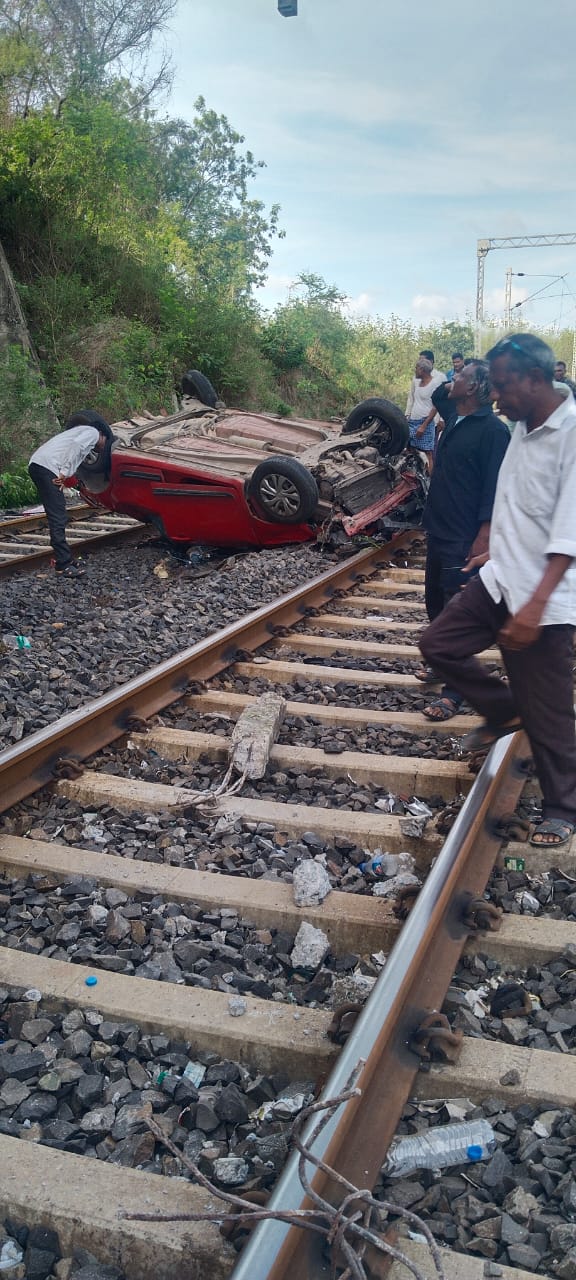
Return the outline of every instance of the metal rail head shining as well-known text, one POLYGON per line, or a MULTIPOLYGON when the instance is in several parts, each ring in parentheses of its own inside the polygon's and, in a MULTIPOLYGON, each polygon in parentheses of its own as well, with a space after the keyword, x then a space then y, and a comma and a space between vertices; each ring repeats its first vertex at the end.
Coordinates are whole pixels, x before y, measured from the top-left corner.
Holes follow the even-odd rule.
MULTIPOLYGON (((407 975, 418 963, 423 938, 448 878, 458 863, 464 843, 482 817, 490 793, 498 776, 506 767, 512 739, 498 741, 491 750, 451 830, 380 976, 323 1090, 321 1101, 336 1097, 341 1093, 359 1061, 368 1062, 406 984, 407 975)), ((289 1233, 299 1229, 274 1220, 266 1220, 257 1227, 244 1249, 230 1280, 268 1280, 289 1233)), ((293 1152, 267 1205, 270 1210, 294 1211, 301 1206, 304 1196, 299 1174, 299 1152, 293 1152)), ((314 1137, 314 1125, 310 1121, 301 1138, 317 1158, 323 1160, 351 1102, 346 1102, 335 1111, 318 1136, 314 1137)), ((274 1280, 280 1280, 281 1270, 274 1271, 274 1280)), ((316 1280, 311 1273, 305 1280, 316 1280)), ((386 1151, 379 1153, 383 1162, 386 1151)))

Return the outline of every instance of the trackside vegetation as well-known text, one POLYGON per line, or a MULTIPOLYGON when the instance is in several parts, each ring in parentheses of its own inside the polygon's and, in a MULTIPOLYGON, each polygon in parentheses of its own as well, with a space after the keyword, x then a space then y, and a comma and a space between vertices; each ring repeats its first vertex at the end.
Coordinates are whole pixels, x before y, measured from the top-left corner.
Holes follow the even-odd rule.
MULTIPOLYGON (((17 345, 0 346, 0 505, 16 505, 18 465, 49 431, 44 410, 47 390, 60 420, 81 407, 94 407, 111 421, 143 409, 171 411, 178 380, 186 368, 201 368, 225 401, 244 407, 323 418, 347 412, 354 403, 370 395, 384 395, 403 404, 417 351, 432 346, 438 367, 449 369, 452 350, 472 354, 472 326, 454 322, 421 327, 396 318, 357 318, 348 311, 343 293, 310 270, 301 271, 286 301, 269 314, 256 301, 276 239, 283 235, 279 206, 265 207, 255 194, 260 165, 230 121, 198 97, 192 121, 170 118, 157 105, 170 91, 170 67, 157 51, 175 0, 87 0, 79 8, 64 0, 0 0, 0 237, 22 304, 38 364, 28 360, 17 345), (149 70, 152 49, 155 72, 149 70)), ((571 334, 554 341, 558 355, 571 361, 571 334)))

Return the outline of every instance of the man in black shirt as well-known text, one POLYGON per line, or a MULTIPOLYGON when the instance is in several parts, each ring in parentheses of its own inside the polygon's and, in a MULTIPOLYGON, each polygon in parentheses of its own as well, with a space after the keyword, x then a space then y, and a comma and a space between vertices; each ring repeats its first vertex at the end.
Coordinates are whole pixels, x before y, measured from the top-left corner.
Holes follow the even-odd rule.
MULTIPOLYGON (((438 442, 434 469, 423 520, 428 536, 425 582, 426 609, 431 622, 469 579, 462 576, 462 569, 469 559, 487 550, 491 517, 499 469, 510 439, 508 429, 492 409, 493 396, 487 362, 473 359, 454 375, 444 406, 437 405, 446 423, 438 442)), ((462 699, 456 692, 444 686, 440 696, 424 709, 424 714, 432 721, 444 721, 457 714, 462 699)), ((431 669, 421 668, 417 674, 423 681, 435 678, 431 669)))

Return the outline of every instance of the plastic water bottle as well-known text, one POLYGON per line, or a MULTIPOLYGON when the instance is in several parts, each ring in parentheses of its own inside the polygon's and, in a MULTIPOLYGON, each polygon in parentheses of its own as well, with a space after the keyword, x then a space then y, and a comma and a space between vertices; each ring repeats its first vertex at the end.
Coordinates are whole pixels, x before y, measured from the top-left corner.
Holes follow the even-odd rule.
POLYGON ((362 874, 370 874, 377 878, 382 878, 384 875, 383 862, 384 864, 384 854, 377 854, 369 860, 368 860, 359 864, 358 868, 362 874))
POLYGON ((387 1177, 401 1177, 421 1168, 437 1169, 487 1159, 495 1151, 496 1141, 494 1131, 486 1120, 480 1119, 431 1128, 425 1132, 397 1139, 391 1144, 382 1172, 387 1177))

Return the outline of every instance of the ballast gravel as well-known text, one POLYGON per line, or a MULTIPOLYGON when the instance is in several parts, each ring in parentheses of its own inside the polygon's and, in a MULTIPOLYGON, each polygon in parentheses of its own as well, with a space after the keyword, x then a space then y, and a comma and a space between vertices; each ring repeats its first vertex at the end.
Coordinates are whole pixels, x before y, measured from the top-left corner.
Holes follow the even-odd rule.
MULTIPOLYGON (((367 979, 376 980, 382 961, 356 954, 332 955, 327 937, 304 921, 296 937, 288 931, 261 928, 240 918, 233 908, 205 910, 190 902, 165 901, 161 896, 142 891, 131 897, 118 888, 101 888, 93 879, 79 876, 54 884, 51 879, 35 873, 26 879, 0 880, 0 945, 42 958, 86 965, 115 973, 217 991, 229 996, 251 995, 262 999, 308 1007, 332 1007, 342 1000, 342 987, 365 989, 367 979)), ((37 1024, 31 1043, 42 1037, 42 1024, 37 1024)), ((310 860, 303 865, 318 869, 318 864, 310 860)))
POLYGON ((31 1226, 7 1217, 0 1225, 0 1275, 7 1280, 124 1280, 123 1274, 114 1266, 100 1262, 92 1253, 78 1246, 71 1254, 63 1253, 58 1234, 54 1229, 44 1225, 31 1226))
MULTIPOLYGON (((313 716, 285 715, 278 737, 278 744, 321 749, 328 754, 335 755, 348 751, 380 756, 387 755, 412 756, 425 759, 458 760, 462 758, 458 737, 449 733, 429 732, 421 730, 417 733, 406 730, 403 726, 367 725, 360 727, 329 725, 313 716)), ((224 713, 201 714, 181 701, 165 709, 159 719, 163 725, 189 731, 206 732, 229 737, 234 718, 224 713)), ((428 690, 428 702, 437 694, 428 690)))
POLYGON ((60 579, 51 567, 3 579, 0 606, 0 749, 17 741, 100 694, 124 682, 330 568, 341 558, 310 545, 292 546, 231 557, 223 568, 198 577, 195 570, 170 559, 159 549, 148 544, 103 549, 83 560, 84 576, 77 579, 60 579), (17 649, 17 635, 28 637, 30 648, 17 649), (154 571, 161 564, 168 577, 157 577, 154 571))
MULTIPOLYGON (((284 803, 307 804, 317 808, 341 808, 354 812, 378 812, 384 807, 386 812, 405 813, 403 801, 397 808, 394 796, 388 808, 389 793, 381 785, 368 782, 357 782, 347 773, 334 777, 327 777, 322 767, 311 769, 291 769, 275 770, 270 765, 266 776, 253 782, 247 779, 242 788, 242 797, 278 801, 284 803)), ((104 750, 93 762, 96 771, 119 777, 144 779, 149 783, 177 786, 194 791, 214 790, 222 781, 226 766, 219 762, 204 762, 203 756, 193 762, 162 760, 155 751, 139 748, 137 752, 128 748, 116 751, 104 750)), ((426 800, 431 809, 442 809, 446 803, 440 794, 426 800)))
MULTIPOLYGON (((286 1158, 292 1119, 314 1099, 313 1081, 290 1081, 282 1073, 264 1075, 214 1053, 197 1049, 193 1043, 176 1041, 163 1034, 144 1034, 135 1023, 106 1020, 97 1010, 58 1012, 35 991, 11 987, 0 989, 0 1133, 131 1168, 171 1176, 192 1176, 149 1130, 146 1120, 153 1119, 167 1137, 221 1187, 242 1186, 244 1190, 271 1187, 286 1158)), ((295 1035, 299 1015, 295 1010, 295 1035)))

